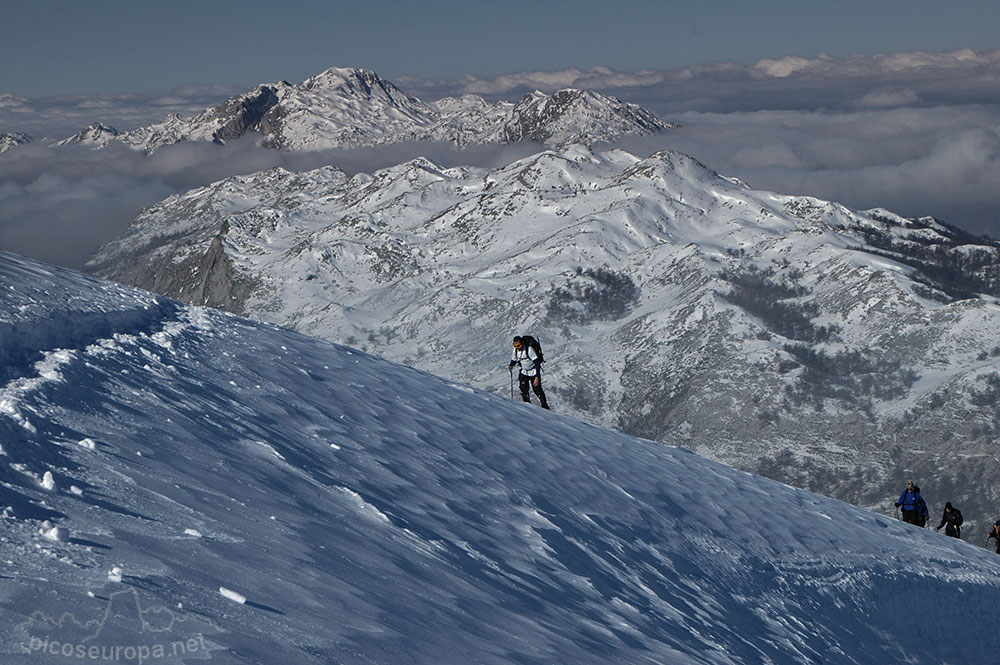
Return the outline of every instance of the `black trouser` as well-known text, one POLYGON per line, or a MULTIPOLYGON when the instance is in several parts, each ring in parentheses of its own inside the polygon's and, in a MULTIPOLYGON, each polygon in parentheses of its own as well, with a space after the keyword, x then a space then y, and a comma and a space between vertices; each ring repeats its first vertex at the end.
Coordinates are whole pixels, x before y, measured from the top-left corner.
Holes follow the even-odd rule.
POLYGON ((544 391, 541 386, 540 373, 535 376, 529 376, 519 373, 519 386, 523 402, 530 402, 529 391, 529 385, 539 399, 541 408, 549 409, 544 391), (540 379, 537 385, 533 382, 536 378, 540 379))
POLYGON ((916 509, 909 510, 903 507, 902 512, 902 520, 907 523, 914 524, 919 524, 919 516, 916 509))

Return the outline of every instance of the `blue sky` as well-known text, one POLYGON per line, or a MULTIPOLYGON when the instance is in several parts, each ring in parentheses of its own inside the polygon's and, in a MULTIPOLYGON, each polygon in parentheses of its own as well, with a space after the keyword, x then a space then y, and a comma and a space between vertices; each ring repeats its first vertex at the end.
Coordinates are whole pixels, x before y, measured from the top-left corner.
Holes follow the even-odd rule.
POLYGON ((493 2, 446 0, 419 3, 396 0, 285 1, 177 0, 165 4, 130 0, 8 0, 1 11, 7 28, 0 43, 0 92, 32 97, 82 93, 167 91, 179 86, 227 83, 242 85, 284 79, 296 82, 332 66, 367 67, 389 78, 456 79, 465 73, 488 76, 521 71, 606 66, 622 71, 677 68, 698 63, 729 61, 751 64, 762 58, 827 53, 835 57, 911 51, 945 51, 968 47, 984 50, 1000 49, 1000 3, 990 0, 955 3, 921 0, 842 0, 835 2, 788 0, 673 2, 639 0, 509 1, 493 2))

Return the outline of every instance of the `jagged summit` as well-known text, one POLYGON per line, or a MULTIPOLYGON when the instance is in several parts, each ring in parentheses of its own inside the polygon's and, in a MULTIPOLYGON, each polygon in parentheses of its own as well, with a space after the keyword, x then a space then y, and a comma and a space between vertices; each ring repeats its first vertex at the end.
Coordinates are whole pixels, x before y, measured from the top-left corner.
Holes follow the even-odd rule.
POLYGON ((493 104, 472 95, 427 103, 407 94, 369 69, 331 68, 298 84, 283 82, 264 84, 186 120, 174 115, 159 123, 121 134, 84 132, 61 143, 85 142, 100 147, 114 140, 147 152, 178 141, 207 141, 223 143, 247 136, 255 136, 267 147, 288 150, 315 150, 327 148, 383 145, 411 141, 442 141, 461 145, 531 141, 555 146, 576 142, 592 144, 628 135, 660 132, 670 127, 642 108, 599 93, 575 90, 560 91, 549 97, 539 92, 516 103, 500 102, 493 104))
POLYGON ((95 122, 77 134, 73 136, 58 142, 54 145, 60 146, 77 144, 98 147, 105 146, 110 141, 119 136, 120 132, 113 127, 104 124, 100 122, 95 122))
POLYGON ((626 103, 615 97, 591 91, 576 89, 562 89, 548 96, 538 91, 525 97, 512 108, 511 121, 507 124, 509 141, 530 140, 544 144, 557 136, 558 144, 577 143, 593 143, 593 137, 602 137, 597 140, 609 140, 627 133, 657 133, 664 130, 664 124, 651 113, 639 106, 626 103))
POLYGON ((5 152, 19 145, 30 144, 32 140, 29 135, 19 132, 8 132, 6 133, 0 133, 0 153, 5 152))
POLYGON ((303 90, 348 93, 368 97, 380 97, 390 100, 398 104, 401 99, 412 100, 393 84, 380 76, 372 70, 360 68, 342 68, 332 67, 317 75, 309 78, 302 82, 300 86, 303 90))

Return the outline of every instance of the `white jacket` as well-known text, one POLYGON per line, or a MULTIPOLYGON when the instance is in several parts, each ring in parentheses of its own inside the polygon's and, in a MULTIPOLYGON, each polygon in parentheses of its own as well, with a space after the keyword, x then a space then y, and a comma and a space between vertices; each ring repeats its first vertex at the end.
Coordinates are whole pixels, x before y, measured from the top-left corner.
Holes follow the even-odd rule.
POLYGON ((520 349, 514 348, 512 356, 511 363, 520 366, 520 373, 526 376, 533 377, 538 373, 537 362, 538 355, 531 346, 524 345, 520 349))

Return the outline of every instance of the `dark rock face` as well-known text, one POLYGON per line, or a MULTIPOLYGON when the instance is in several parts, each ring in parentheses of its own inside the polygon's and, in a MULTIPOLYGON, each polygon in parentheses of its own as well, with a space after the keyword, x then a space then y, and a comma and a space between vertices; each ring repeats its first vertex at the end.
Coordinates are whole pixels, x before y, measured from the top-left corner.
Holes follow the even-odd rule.
POLYGON ((224 119, 224 123, 215 133, 215 142, 223 142, 239 138, 252 131, 262 131, 261 124, 266 114, 278 104, 279 100, 274 87, 262 86, 253 92, 247 95, 230 99, 216 110, 218 117, 224 119))
MULTIPOLYGON (((158 253, 151 246, 144 249, 149 252, 147 260, 133 262, 126 266, 115 266, 108 264, 93 264, 94 273, 112 275, 116 281, 137 285, 149 290, 187 303, 210 307, 241 315, 245 313, 245 304, 248 297, 261 286, 258 279, 238 272, 225 251, 224 241, 228 230, 228 222, 223 222, 214 236, 204 231, 192 235, 180 242, 187 247, 203 247, 208 240, 208 247, 204 252, 196 251, 188 253, 182 260, 177 261, 174 255, 158 253)), ((178 241, 170 238, 162 240, 166 244, 178 241)))

